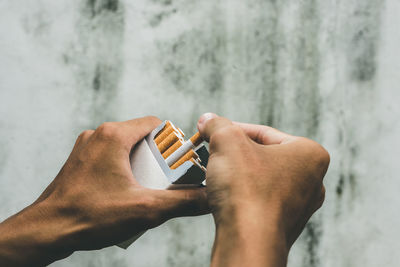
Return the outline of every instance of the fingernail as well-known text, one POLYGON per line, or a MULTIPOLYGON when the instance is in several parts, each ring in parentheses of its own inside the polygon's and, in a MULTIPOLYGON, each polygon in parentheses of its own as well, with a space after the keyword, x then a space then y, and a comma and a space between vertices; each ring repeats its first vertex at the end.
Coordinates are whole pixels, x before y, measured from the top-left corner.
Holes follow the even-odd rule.
POLYGON ((205 114, 201 115, 198 121, 198 127, 200 131, 201 129, 199 128, 202 128, 208 120, 212 119, 217 117, 217 115, 213 113, 203 113, 205 114))

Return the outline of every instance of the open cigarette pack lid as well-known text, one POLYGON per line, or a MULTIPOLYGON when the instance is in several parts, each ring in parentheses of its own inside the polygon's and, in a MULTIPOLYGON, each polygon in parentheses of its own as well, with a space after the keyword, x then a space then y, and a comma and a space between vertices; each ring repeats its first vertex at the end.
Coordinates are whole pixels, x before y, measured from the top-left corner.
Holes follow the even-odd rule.
MULTIPOLYGON (((201 144, 202 140, 198 132, 188 140, 184 140, 184 133, 169 121, 165 121, 151 132, 148 136, 138 143, 132 151, 130 159, 132 171, 135 178, 142 186, 154 189, 171 189, 178 186, 189 185, 200 185, 205 180, 206 170, 209 154, 204 144, 201 144)), ((144 231, 130 239, 119 244, 119 247, 126 248, 144 233, 144 231)))

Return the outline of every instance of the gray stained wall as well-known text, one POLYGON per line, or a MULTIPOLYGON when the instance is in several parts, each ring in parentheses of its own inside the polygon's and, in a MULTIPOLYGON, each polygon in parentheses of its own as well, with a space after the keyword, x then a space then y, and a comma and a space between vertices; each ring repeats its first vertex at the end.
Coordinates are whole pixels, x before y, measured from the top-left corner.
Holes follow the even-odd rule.
MULTIPOLYGON (((331 153, 332 162, 326 178, 327 198, 324 207, 314 216, 290 254, 289 266, 395 266, 400 259, 397 252, 400 248, 400 218, 398 212, 400 201, 397 191, 400 186, 398 158, 400 151, 399 97, 400 45, 399 23, 400 3, 396 0, 277 1, 273 0, 184 0, 91 0, 29 1, 0 1, 0 203, 0 220, 4 219, 32 202, 55 176, 65 160, 77 135, 85 129, 96 128, 102 121, 123 120, 150 114, 172 120, 189 134, 194 133, 197 116, 209 110, 239 121, 267 124, 296 135, 308 136, 323 144, 331 153)), ((127 252, 114 247, 95 252, 79 252, 51 266, 208 266, 214 232, 213 221, 209 215, 196 218, 176 219, 144 235, 127 252)))

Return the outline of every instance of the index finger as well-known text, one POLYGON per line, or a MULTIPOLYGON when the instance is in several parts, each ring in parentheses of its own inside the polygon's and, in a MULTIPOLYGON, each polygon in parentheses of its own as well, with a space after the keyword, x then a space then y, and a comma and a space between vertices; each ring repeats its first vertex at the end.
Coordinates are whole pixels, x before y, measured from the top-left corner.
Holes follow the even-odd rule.
POLYGON ((118 123, 121 127, 124 134, 127 145, 131 148, 137 143, 147 136, 149 133, 162 123, 160 119, 154 116, 149 116, 130 120, 124 121, 118 123))
POLYGON ((246 134, 254 141, 260 144, 267 145, 279 144, 283 144, 288 143, 296 139, 296 137, 280 131, 274 128, 268 126, 251 124, 238 122, 232 122, 236 125, 243 129, 246 134))

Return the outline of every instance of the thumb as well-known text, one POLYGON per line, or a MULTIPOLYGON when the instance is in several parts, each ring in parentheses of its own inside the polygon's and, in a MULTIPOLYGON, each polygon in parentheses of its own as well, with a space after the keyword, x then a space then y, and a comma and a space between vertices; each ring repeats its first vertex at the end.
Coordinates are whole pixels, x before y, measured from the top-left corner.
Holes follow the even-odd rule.
POLYGON ((192 216, 203 215, 211 212, 210 211, 207 200, 206 190, 205 186, 200 188, 187 189, 171 190, 154 190, 153 192, 156 200, 155 207, 159 216, 158 216, 161 221, 160 223, 176 217, 192 216))
POLYGON ((229 119, 222 117, 215 115, 217 114, 211 113, 205 113, 199 118, 197 126, 200 133, 204 140, 209 141, 212 134, 216 132, 218 130, 224 128, 228 126, 232 126, 233 124, 229 119))

